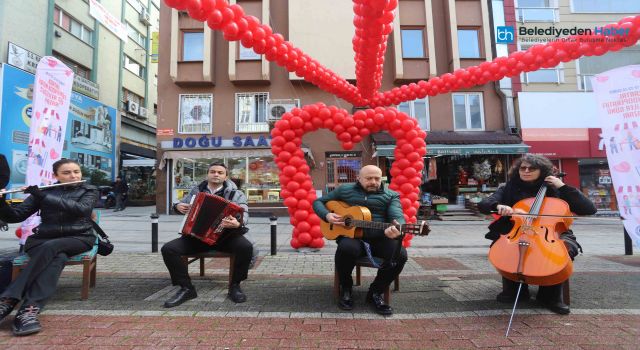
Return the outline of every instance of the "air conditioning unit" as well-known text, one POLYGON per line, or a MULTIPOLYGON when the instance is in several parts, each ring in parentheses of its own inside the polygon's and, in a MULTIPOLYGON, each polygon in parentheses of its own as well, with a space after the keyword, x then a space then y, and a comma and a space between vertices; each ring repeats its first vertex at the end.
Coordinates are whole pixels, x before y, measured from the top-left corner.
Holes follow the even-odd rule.
POLYGON ((147 9, 142 9, 139 15, 139 21, 148 26, 152 25, 151 24, 150 19, 150 15, 147 9))
POLYGON ((130 113, 137 115, 139 114, 139 104, 135 102, 131 101, 128 101, 127 104, 127 112, 130 113))
POLYGON ((267 121, 270 123, 274 123, 282 118, 283 114, 290 111, 294 108, 299 107, 300 103, 300 99, 275 99, 273 100, 268 100, 268 110, 267 121))
POLYGON ((143 107, 139 107, 139 117, 142 119, 146 119, 147 117, 147 109, 143 107))

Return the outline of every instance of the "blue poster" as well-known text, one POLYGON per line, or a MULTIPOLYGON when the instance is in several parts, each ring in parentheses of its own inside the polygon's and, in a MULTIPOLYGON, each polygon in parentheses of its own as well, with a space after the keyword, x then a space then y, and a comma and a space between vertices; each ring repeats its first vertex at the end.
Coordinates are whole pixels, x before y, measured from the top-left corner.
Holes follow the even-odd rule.
MULTIPOLYGON (((98 170, 104 172, 110 180, 114 178, 115 152, 115 135, 117 112, 115 108, 105 105, 98 101, 78 93, 72 92, 63 152, 63 157, 77 160, 82 165, 92 170, 98 170)), ((31 116, 34 75, 3 63, 1 72, 0 127, 0 153, 5 155, 11 168, 10 187, 22 186, 25 182, 27 159, 27 149, 31 116)))

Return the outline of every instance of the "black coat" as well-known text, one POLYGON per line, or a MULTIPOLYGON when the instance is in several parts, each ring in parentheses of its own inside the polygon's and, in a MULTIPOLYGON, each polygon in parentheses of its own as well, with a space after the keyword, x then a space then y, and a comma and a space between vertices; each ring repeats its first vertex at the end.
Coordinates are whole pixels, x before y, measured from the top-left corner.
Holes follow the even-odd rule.
POLYGON ((12 223, 24 221, 33 214, 40 210, 41 223, 34 231, 35 233, 28 238, 25 245, 26 250, 38 245, 49 239, 65 237, 75 237, 91 245, 95 242, 96 237, 93 232, 93 227, 91 221, 91 214, 99 195, 97 187, 91 185, 81 184, 55 187, 41 191, 47 195, 41 200, 29 195, 20 205, 13 207, 6 205, 0 207, 0 219, 12 223))
MULTIPOLYGON (((478 205, 479 211, 485 214, 489 214, 497 209, 497 205, 506 205, 511 207, 519 201, 526 198, 535 197, 543 183, 542 179, 533 184, 528 184, 518 179, 509 181, 505 186, 500 187, 495 193, 481 201, 478 205)), ((590 215, 595 214, 597 210, 593 203, 583 194, 575 188, 567 185, 565 185, 557 189, 548 186, 546 196, 559 198, 567 202, 572 212, 578 215, 590 215)), ((485 237, 489 239, 494 240, 498 238, 500 234, 504 234, 509 232, 513 226, 513 223, 509 217, 502 217, 489 226, 490 231, 485 237)))
POLYGON ((10 169, 7 162, 6 157, 2 154, 0 154, 0 189, 5 188, 9 181, 10 177, 10 169))

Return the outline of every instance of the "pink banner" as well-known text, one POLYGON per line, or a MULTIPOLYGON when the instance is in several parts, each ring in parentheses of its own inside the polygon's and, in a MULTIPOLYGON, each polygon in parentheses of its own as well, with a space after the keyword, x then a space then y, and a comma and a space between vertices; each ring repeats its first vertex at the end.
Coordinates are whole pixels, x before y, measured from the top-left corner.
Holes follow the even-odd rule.
MULTIPOLYGON (((67 119, 69 110, 70 98, 74 75, 73 71, 56 58, 45 55, 38 63, 33 91, 32 113, 29 137, 28 158, 26 185, 47 185, 55 181, 52 170, 52 164, 61 158, 65 136, 67 119)), ((39 216, 33 215, 23 223, 22 230, 21 243, 23 244, 27 237, 32 234, 32 229, 38 225, 40 221, 39 216)))
POLYGON ((640 89, 640 65, 633 65, 614 69, 595 76, 592 80, 592 84, 599 107, 599 111, 605 148, 620 212, 626 230, 635 243, 640 247, 640 89))

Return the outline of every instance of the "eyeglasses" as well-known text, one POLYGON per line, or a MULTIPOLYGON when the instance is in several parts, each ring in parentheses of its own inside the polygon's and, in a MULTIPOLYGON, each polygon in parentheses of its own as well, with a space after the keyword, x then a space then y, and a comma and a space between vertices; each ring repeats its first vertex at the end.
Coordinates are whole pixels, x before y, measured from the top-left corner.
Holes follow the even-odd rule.
POLYGON ((519 170, 524 172, 526 171, 531 172, 538 170, 540 168, 533 166, 521 166, 520 165, 519 170))

